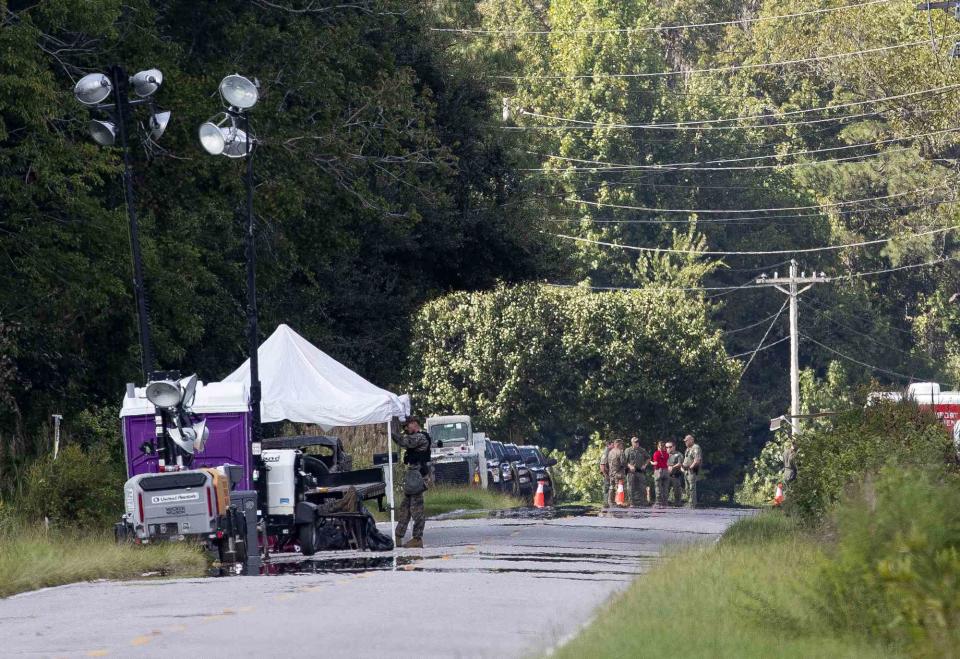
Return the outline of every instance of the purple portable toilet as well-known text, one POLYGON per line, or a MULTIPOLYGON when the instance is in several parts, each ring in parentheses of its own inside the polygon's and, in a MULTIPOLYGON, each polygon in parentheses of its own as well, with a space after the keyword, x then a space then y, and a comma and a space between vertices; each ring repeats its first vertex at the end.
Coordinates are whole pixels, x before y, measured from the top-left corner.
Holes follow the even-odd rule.
MULTIPOLYGON (((245 479, 241 488, 251 488, 251 469, 249 453, 249 445, 251 437, 251 418, 247 386, 242 383, 221 382, 206 384, 200 382, 197 386, 193 410, 197 417, 206 419, 209 432, 208 440, 203 451, 195 454, 192 467, 217 467, 227 463, 243 466, 245 479)), ((145 442, 155 440, 155 408, 145 397, 145 388, 135 388, 132 394, 124 397, 121 413, 124 448, 128 477, 143 473, 154 473, 158 471, 158 456, 141 453, 140 447, 145 442)))

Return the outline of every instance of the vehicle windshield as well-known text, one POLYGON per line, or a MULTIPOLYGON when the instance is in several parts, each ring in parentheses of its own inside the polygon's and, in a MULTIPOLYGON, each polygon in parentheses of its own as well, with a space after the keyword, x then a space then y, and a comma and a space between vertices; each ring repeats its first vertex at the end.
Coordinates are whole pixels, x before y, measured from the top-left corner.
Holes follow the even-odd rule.
POLYGON ((441 440, 444 444, 458 442, 466 442, 469 438, 469 424, 462 422, 455 422, 453 423, 439 424, 431 425, 429 429, 429 433, 434 442, 441 440))
POLYGON ((503 457, 502 449, 494 442, 489 441, 486 443, 485 454, 485 458, 490 461, 502 461, 503 457))
POLYGON ((506 458, 510 461, 522 461, 521 454, 516 446, 503 445, 506 458))
POLYGON ((522 446, 518 448, 526 464, 539 464, 540 460, 535 448, 522 446))
POLYGON ((507 462, 506 451, 502 443, 494 441, 491 444, 498 460, 502 462, 507 462))

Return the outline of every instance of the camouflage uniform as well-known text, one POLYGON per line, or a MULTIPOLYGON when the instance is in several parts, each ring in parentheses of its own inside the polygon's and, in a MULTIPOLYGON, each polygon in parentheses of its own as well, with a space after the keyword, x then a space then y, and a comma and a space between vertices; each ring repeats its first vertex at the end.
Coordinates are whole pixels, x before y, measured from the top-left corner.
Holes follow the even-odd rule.
POLYGON ((607 503, 611 506, 615 505, 615 499, 618 483, 624 480, 626 475, 626 461, 624 451, 615 446, 609 450, 606 461, 610 487, 608 493, 608 499, 607 503))
MULTIPOLYGON (((404 494, 399 508, 396 531, 396 538, 398 542, 405 535, 407 526, 412 517, 413 522, 412 539, 422 539, 425 523, 425 517, 423 493, 412 495, 404 494)), ((431 443, 429 435, 424 431, 413 433, 394 438, 397 444, 408 451, 429 451, 431 443)), ((428 487, 431 483, 431 475, 430 462, 422 466, 417 464, 403 464, 400 482, 402 483, 407 470, 419 470, 428 487)))
POLYGON ((783 460, 783 468, 782 479, 785 487, 796 478, 797 474, 796 455, 796 449, 792 444, 788 442, 784 450, 782 458, 783 460))
POLYGON ((684 478, 683 473, 678 467, 683 463, 683 455, 679 450, 675 449, 669 453, 668 462, 668 468, 669 476, 665 500, 665 504, 673 493, 674 497, 674 503, 680 506, 682 499, 683 482, 684 478))
POLYGON ((696 473, 690 468, 693 463, 699 461, 698 472, 702 467, 702 451, 698 444, 695 443, 686 449, 682 463, 685 471, 687 491, 688 493, 687 506, 693 508, 697 506, 697 485, 698 473, 696 473))
POLYGON ((603 497, 605 501, 610 497, 610 481, 606 466, 608 454, 612 447, 608 445, 604 447, 599 463, 601 473, 603 482, 603 497))
POLYGON ((646 504, 645 491, 645 472, 649 462, 650 457, 646 450, 641 447, 635 447, 631 446, 625 450, 625 459, 627 464, 634 466, 635 470, 627 472, 626 489, 626 494, 629 500, 631 506, 638 506, 646 504))

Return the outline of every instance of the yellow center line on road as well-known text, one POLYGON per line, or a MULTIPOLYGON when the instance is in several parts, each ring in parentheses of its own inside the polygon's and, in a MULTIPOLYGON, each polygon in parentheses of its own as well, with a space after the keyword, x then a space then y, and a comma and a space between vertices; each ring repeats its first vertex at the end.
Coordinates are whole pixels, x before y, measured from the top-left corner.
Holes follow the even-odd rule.
POLYGON ((91 657, 101 657, 109 655, 109 650, 105 649, 95 649, 97 650, 92 650, 85 653, 86 656, 91 657))

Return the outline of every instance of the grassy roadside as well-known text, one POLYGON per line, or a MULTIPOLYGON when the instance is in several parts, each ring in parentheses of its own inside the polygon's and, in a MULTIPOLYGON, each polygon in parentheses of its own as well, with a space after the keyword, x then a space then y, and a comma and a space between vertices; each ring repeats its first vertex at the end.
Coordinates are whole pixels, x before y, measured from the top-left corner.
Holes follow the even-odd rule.
MULTIPOLYGON (((524 501, 504 493, 496 492, 470 487, 461 487, 442 485, 431 488, 426 492, 424 498, 425 510, 427 517, 457 510, 494 510, 512 508, 525 505, 524 501)), ((378 521, 389 521, 389 511, 379 512, 374 505, 368 507, 378 521)), ((396 500, 398 507, 402 499, 402 493, 396 493, 396 500)))
POLYGON ((70 583, 100 579, 122 579, 137 578, 147 573, 158 573, 164 576, 199 576, 205 574, 207 563, 206 557, 197 549, 182 543, 168 543, 148 546, 118 545, 109 535, 75 532, 45 532, 39 529, 21 528, 4 530, 0 535, 0 597, 6 597, 20 592, 70 583))
POLYGON ((838 635, 817 625, 807 593, 821 555, 816 539, 798 531, 788 519, 775 512, 733 524, 718 544, 679 550, 603 608, 593 623, 556 653, 559 657, 575 659, 586 656, 617 657, 669 656, 674 657, 727 657, 734 658, 784 656, 813 657, 899 657, 895 651, 857 637, 838 635))

